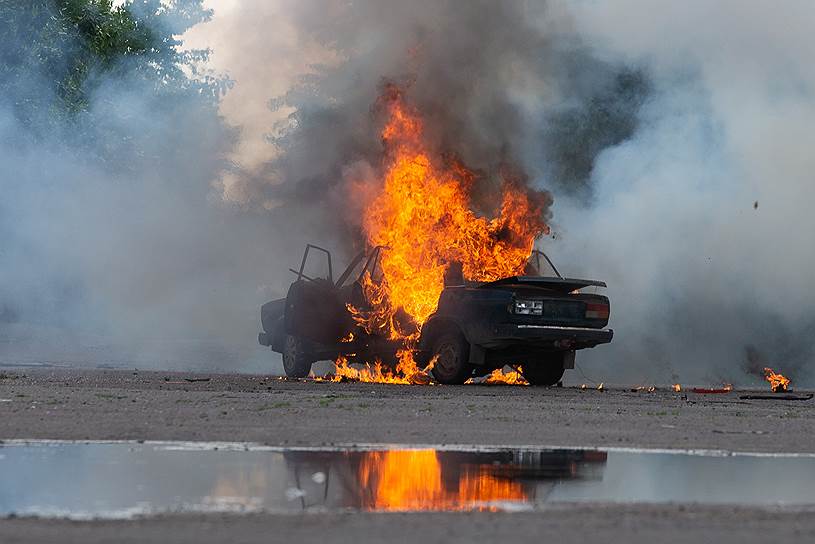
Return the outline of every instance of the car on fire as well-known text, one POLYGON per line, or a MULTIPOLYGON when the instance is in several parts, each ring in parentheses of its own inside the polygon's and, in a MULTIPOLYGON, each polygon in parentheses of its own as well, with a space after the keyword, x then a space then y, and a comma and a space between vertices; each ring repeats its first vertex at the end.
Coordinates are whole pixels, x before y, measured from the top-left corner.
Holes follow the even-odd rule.
MULTIPOLYGON (((560 381, 566 369, 574 368, 575 351, 611 342, 614 331, 607 328, 610 312, 609 298, 602 294, 583 292, 607 287, 603 281, 563 278, 544 252, 534 250, 523 274, 485 283, 465 281, 460 267, 450 266, 434 313, 417 329, 418 341, 410 348, 419 367, 426 367, 432 362, 432 374, 437 383, 462 384, 472 376, 483 376, 506 365, 515 366, 532 385, 553 385, 560 381)), ((298 270, 290 269, 296 276, 285 298, 265 303, 261 309, 262 330, 258 338, 260 344, 282 354, 286 376, 301 378, 308 375, 314 362, 344 357, 351 363, 379 362, 395 367, 400 350, 407 349, 403 341, 377 331, 365 330, 354 317, 351 309, 373 309, 364 285, 383 281, 380 261, 384 246, 358 254, 334 281, 331 253, 326 249, 308 244, 298 270), (315 259, 323 265, 321 274, 306 275, 307 267, 313 268, 315 259)))

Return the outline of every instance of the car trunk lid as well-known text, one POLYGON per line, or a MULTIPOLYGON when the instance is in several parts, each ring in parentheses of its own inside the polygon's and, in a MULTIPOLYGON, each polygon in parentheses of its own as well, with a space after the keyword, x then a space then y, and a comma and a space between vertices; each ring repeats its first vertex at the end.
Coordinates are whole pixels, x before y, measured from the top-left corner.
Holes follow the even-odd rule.
POLYGON ((569 293, 576 290, 592 286, 607 288, 606 283, 601 281, 567 278, 563 278, 532 276, 511 276, 491 282, 481 284, 479 287, 483 288, 508 287, 518 287, 539 288, 546 289, 560 293, 569 293))

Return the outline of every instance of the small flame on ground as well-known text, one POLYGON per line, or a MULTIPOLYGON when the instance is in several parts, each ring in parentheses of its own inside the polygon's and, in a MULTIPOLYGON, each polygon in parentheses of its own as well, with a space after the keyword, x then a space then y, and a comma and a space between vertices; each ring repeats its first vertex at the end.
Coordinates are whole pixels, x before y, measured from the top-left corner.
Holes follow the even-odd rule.
POLYGON ((435 362, 433 358, 425 369, 419 369, 413 360, 411 353, 406 350, 402 350, 397 353, 399 360, 395 371, 383 366, 381 362, 377 361, 373 364, 366 363, 358 368, 351 365, 346 357, 339 357, 335 362, 335 371, 333 376, 328 379, 334 382, 351 381, 373 383, 384 383, 410 385, 424 385, 432 383, 429 373, 435 362))
POLYGON ((681 385, 677 383, 678 384, 673 384, 672 389, 675 392, 680 392, 682 391, 682 387, 681 385))
POLYGON ((604 382, 601 382, 597 387, 596 389, 599 391, 604 391, 604 382))
POLYGON ((656 392, 657 389, 656 386, 651 385, 653 386, 638 386, 631 390, 634 392, 646 392, 651 393, 656 392))
POLYGON ((787 391, 789 384, 791 383, 789 379, 782 375, 783 374, 776 373, 770 368, 764 368, 765 379, 770 383, 773 392, 783 392, 787 391))
POLYGON ((469 379, 464 383, 469 384, 494 385, 529 385, 529 382, 522 376, 522 368, 519 366, 517 370, 513 369, 507 370, 504 368, 494 369, 484 380, 476 380, 472 378, 469 379))

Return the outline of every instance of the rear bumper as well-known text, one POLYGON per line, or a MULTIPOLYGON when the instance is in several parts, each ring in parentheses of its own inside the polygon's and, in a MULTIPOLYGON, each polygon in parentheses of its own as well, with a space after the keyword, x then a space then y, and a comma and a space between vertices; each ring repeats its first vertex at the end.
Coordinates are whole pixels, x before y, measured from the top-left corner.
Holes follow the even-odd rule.
POLYGON ((548 325, 520 324, 503 324, 497 326, 490 338, 483 342, 477 342, 485 348, 492 349, 522 345, 544 349, 567 350, 584 349, 611 342, 614 330, 548 325))

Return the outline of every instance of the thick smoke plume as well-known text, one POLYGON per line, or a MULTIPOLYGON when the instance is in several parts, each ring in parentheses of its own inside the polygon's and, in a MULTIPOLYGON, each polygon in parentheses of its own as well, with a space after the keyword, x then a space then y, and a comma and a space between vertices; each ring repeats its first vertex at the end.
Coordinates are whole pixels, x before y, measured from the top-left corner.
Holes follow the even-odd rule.
POLYGON ((528 2, 362 2, 296 2, 286 12, 309 43, 321 43, 332 63, 316 67, 273 103, 292 112, 286 125, 273 137, 279 154, 265 165, 248 194, 263 195, 262 202, 280 202, 280 212, 293 208, 317 210, 326 232, 334 233, 333 245, 340 247, 361 243, 360 218, 383 181, 382 96, 390 89, 399 87, 407 102, 421 114, 428 143, 437 156, 449 156, 476 172, 471 198, 478 211, 490 216, 501 203, 500 181, 509 177, 538 189, 556 191, 582 202, 591 197, 590 174, 599 152, 630 137, 637 127, 637 111, 650 90, 646 76, 635 67, 597 58, 576 34, 569 14, 560 8, 528 2))

